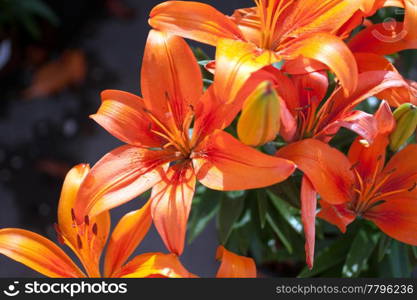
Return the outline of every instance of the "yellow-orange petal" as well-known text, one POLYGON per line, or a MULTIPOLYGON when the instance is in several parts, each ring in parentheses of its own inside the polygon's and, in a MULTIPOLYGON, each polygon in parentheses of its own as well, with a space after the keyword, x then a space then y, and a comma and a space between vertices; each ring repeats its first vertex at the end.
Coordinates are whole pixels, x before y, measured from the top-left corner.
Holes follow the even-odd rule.
POLYGON ((120 220, 113 231, 108 244, 104 264, 104 277, 112 277, 114 273, 118 271, 141 242, 147 233, 152 223, 152 220, 150 212, 150 201, 148 201, 141 209, 130 212, 124 215, 120 220))
POLYGON ((193 168, 187 163, 185 164, 178 164, 170 167, 165 175, 160 182, 152 189, 151 202, 151 211, 154 224, 168 250, 180 256, 183 252, 187 223, 193 198, 196 180, 193 168))
POLYGON ((225 103, 236 101, 239 92, 242 87, 251 74, 256 71, 279 60, 273 51, 260 50, 254 44, 228 39, 220 39, 217 45, 216 52, 216 69, 214 79, 214 84, 217 96, 225 103))
POLYGON ((162 31, 151 30, 148 35, 142 64, 141 75, 141 89, 146 108, 156 117, 168 127, 173 127, 173 120, 180 130, 181 130, 186 122, 189 114, 191 113, 203 91, 202 75, 196 59, 187 43, 180 37, 162 31))
POLYGON ((41 236, 35 233, 25 230, 13 228, 0 229, 0 253, 16 261, 21 263, 46 276, 55 278, 68 277, 76 278, 85 277, 85 275, 74 263, 67 255, 67 254, 54 243, 48 239, 41 236))
POLYGON ((178 257, 174 254, 152 253, 146 253, 137 256, 128 263, 118 272, 116 272, 115 277, 132 278, 160 277, 173 278, 193 278, 197 276, 187 271, 184 266, 180 262, 178 257))
POLYGON ((85 164, 79 164, 71 169, 68 173, 66 177, 62 188, 61 195, 58 206, 58 233, 63 240, 74 252, 81 260, 84 265, 91 263, 87 260, 92 260, 98 262, 105 244, 107 240, 110 228, 110 217, 108 212, 106 211, 95 217, 88 218, 89 224, 84 224, 83 230, 77 225, 74 219, 74 208, 79 200, 78 193, 80 187, 90 170, 89 165, 85 164), (79 250, 77 238, 91 235, 93 226, 95 227, 95 238, 91 246, 91 251, 88 252, 79 250))
POLYGON ((273 88, 270 82, 266 81, 259 84, 257 88, 253 92, 247 99, 244 104, 238 123, 237 129, 239 138, 245 145, 256 146, 262 145, 270 141, 274 140, 279 132, 280 126, 280 104, 281 100, 277 93, 273 88))
POLYGON ((351 164, 347 158, 343 153, 316 139, 306 139, 289 145, 288 145, 278 151, 276 155, 283 158, 293 161, 297 166, 301 170, 305 173, 311 182, 315 190, 320 194, 322 198, 329 203, 335 204, 339 204, 347 202, 353 199, 354 193, 351 186, 355 183, 354 175, 351 169, 351 164))
POLYGON ((346 95, 353 93, 356 88, 358 81, 358 73, 356 61, 352 53, 343 41, 333 35, 325 33, 318 33, 304 36, 301 38, 297 39, 279 53, 285 59, 294 59, 300 56, 316 60, 328 66, 331 71, 335 73, 340 82, 341 85, 344 89, 346 95))
POLYGON ((349 20, 362 5, 363 0, 351 0, 347 1, 341 0, 324 0, 319 3, 315 0, 306 0, 302 1, 298 1, 295 5, 291 12, 284 21, 283 28, 294 28, 286 34, 293 37, 311 33, 325 32, 334 34, 349 20))
POLYGON ((166 1, 154 7, 150 13, 149 24, 154 28, 162 31, 166 31, 187 38, 215 46, 220 38, 240 39, 244 39, 236 24, 226 16, 211 6, 204 3, 189 1, 166 1))
POLYGON ((106 90, 101 93, 102 102, 98 112, 90 116, 90 117, 99 124, 111 134, 122 141, 128 144, 145 147, 159 147, 163 143, 161 137, 151 132, 151 130, 155 126, 145 112, 145 108, 143 99, 133 94, 127 92, 116 90, 106 90))
POLYGON ((294 163, 285 159, 275 157, 264 154, 250 147, 243 144, 226 132, 218 130, 206 139, 195 151, 193 162, 196 172, 198 180, 204 185, 210 188, 218 190, 240 190, 258 188, 268 186, 282 181, 289 177, 293 172, 295 168, 294 163))
POLYGON ((216 277, 219 278, 256 278, 257 274, 255 262, 250 258, 238 255, 234 253, 229 251, 222 246, 219 246, 217 250, 216 256, 217 260, 221 260, 221 264, 218 270, 216 277))
POLYGON ((79 199, 76 204, 74 209, 78 222, 83 222, 85 216, 93 217, 103 212, 129 201, 147 190, 160 181, 163 170, 163 166, 172 159, 172 152, 161 150, 155 151, 126 145, 117 148, 107 154, 94 165, 82 184, 78 195, 79 199))
POLYGON ((78 192, 80 186, 89 172, 90 168, 88 164, 79 164, 71 169, 67 174, 64 181, 58 206, 58 222, 59 230, 72 245, 76 245, 76 240, 77 230, 73 227, 74 221, 71 212, 74 207, 78 192))

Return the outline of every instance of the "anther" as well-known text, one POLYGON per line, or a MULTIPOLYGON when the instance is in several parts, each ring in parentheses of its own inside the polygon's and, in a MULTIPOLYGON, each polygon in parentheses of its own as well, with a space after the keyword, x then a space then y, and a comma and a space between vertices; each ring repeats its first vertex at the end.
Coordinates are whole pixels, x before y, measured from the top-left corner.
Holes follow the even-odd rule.
POLYGON ((71 211, 71 215, 72 221, 75 221, 76 219, 74 210, 72 207, 71 211))
POLYGON ((84 222, 88 227, 89 225, 90 221, 89 223, 89 218, 87 214, 84 218, 84 222))
POLYGON ((93 234, 97 236, 98 230, 98 228, 97 223, 94 223, 92 229, 93 234))
POLYGON ((83 247, 81 239, 79 235, 77 235, 77 245, 79 249, 82 249, 82 245, 83 247))

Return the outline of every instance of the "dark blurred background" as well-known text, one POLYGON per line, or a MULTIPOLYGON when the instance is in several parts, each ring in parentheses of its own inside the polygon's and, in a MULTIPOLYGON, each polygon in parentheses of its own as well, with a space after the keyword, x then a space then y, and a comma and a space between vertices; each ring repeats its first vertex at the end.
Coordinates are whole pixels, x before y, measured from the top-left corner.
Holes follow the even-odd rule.
MULTIPOLYGON (((163 1, 105 0, 80 0, 64 1, 42 0, 0 0, 0 224, 0 228, 17 227, 34 231, 56 241, 53 225, 56 220, 56 211, 61 187, 65 174, 73 165, 83 162, 93 164, 107 152, 122 144, 117 140, 87 117, 98 109, 100 103, 99 92, 105 89, 118 89, 140 94, 139 80, 142 55, 149 28, 147 20, 151 7, 163 1)), ((181 261, 191 272, 204 276, 213 276, 219 264, 215 261, 215 252, 218 244, 215 225, 211 224, 185 251, 181 261)), ((1 255, 0 260, 0 277, 41 276, 32 270, 1 255)), ((153 228, 136 252, 167 251, 153 228)), ((229 14, 236 8, 252 6, 252 0, 221 1, 211 0, 206 2, 229 14)), ((125 213, 142 206, 144 199, 137 199, 112 212, 113 224, 125 213)), ((212 56, 214 51, 208 47, 201 47, 212 56)))

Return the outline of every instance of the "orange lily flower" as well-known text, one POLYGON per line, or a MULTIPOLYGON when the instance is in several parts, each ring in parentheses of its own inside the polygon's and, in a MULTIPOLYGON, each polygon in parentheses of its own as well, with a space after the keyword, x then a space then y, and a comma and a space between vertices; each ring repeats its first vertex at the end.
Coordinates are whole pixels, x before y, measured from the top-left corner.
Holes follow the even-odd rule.
POLYGON ((139 255, 126 264, 125 263, 146 234, 151 224, 150 207, 149 202, 140 209, 126 214, 119 222, 111 234, 104 260, 104 273, 100 273, 100 257, 109 235, 110 219, 108 210, 92 218, 86 217, 82 224, 77 224, 74 214, 74 207, 78 201, 77 196, 81 184, 89 173, 89 166, 81 163, 70 170, 64 182, 58 207, 58 222, 56 229, 59 242, 66 245, 74 252, 81 262, 86 272, 85 274, 60 247, 50 240, 36 233, 26 230, 14 228, 6 228, 0 229, 0 253, 23 264, 48 277, 72 277, 76 278, 85 277, 123 277, 153 277, 157 276, 170 277, 189 277, 193 275, 186 270, 174 254, 152 253, 147 253, 139 255))
POLYGON ((352 38, 349 42, 349 47, 355 52, 361 52, 372 53, 380 55, 392 54, 407 49, 417 49, 417 1, 413 0, 370 0, 364 1, 363 5, 354 18, 349 21, 350 24, 345 24, 346 28, 353 29, 362 23, 363 17, 367 17, 373 15, 380 7, 395 7, 404 8, 405 12, 404 22, 399 22, 392 20, 383 23, 370 25, 352 38))
POLYGON ((360 103, 371 96, 378 95, 382 96, 389 95, 393 102, 402 95, 410 97, 409 85, 393 67, 384 69, 372 68, 365 69, 365 65, 359 76, 360 81, 357 87, 350 96, 345 96, 341 87, 337 88, 328 99, 323 102, 328 89, 328 81, 327 74, 321 70, 304 74, 293 75, 289 78, 281 71, 269 65, 254 73, 246 83, 252 86, 265 81, 270 82, 272 87, 280 97, 281 103, 281 124, 280 134, 286 142, 293 142, 306 138, 315 138, 328 143, 341 127, 347 128, 359 134, 371 144, 377 132, 376 124, 373 115, 353 109, 360 103), (389 92, 393 90, 398 93, 389 92))
POLYGON ((345 91, 346 95, 353 92, 357 84, 357 69, 354 57, 344 42, 336 35, 341 28, 362 6, 363 0, 326 0, 319 3, 314 0, 297 1, 293 0, 255 0, 256 7, 236 10, 232 17, 228 17, 207 4, 189 1, 170 1, 164 2, 154 7, 150 14, 149 24, 154 28, 215 46, 221 38, 240 40, 253 46, 252 57, 263 56, 263 66, 282 60, 293 61, 299 61, 305 70, 324 65, 335 73, 345 91))
POLYGON ((385 165, 385 153, 389 140, 389 135, 395 126, 395 121, 387 103, 383 103, 375 115, 379 133, 371 145, 365 144, 358 137, 351 147, 347 157, 342 153, 326 144, 315 139, 308 139, 288 145, 277 152, 278 156, 293 160, 304 173, 308 180, 304 188, 304 202, 310 205, 306 209, 305 220, 308 224, 308 243, 305 248, 310 251, 307 255, 311 268, 314 252, 314 228, 316 192, 321 196, 321 209, 318 216, 337 226, 342 232, 346 231, 346 226, 354 220, 357 215, 374 222, 386 234, 400 241, 417 246, 417 239, 415 233, 417 229, 417 196, 416 192, 417 170, 417 165, 409 159, 417 154, 417 145, 410 145, 393 156, 389 162, 385 165))
MULTIPOLYGON (((397 107, 404 103, 410 103, 417 104, 417 82, 410 80, 404 79, 406 84, 404 86, 391 88, 385 90, 375 95, 377 98, 386 100, 390 105, 392 107, 397 107)), ((358 62, 359 73, 382 70, 394 72, 400 75, 397 69, 384 57, 376 54, 370 53, 354 53, 357 64, 358 62)))
MULTIPOLYGON (((224 40, 219 43, 220 48, 225 50, 218 55, 216 68, 224 70, 216 73, 215 83, 202 95, 202 76, 197 62, 191 50, 182 38, 170 34, 152 30, 149 34, 142 66, 141 85, 143 98, 122 91, 108 90, 102 93, 102 106, 92 118, 113 135, 127 144, 116 149, 107 154, 94 166, 81 187, 80 192, 82 201, 78 202, 75 211, 78 222, 82 222, 85 215, 94 216, 128 201, 153 187, 151 198, 151 212, 154 223, 166 246, 172 252, 179 255, 183 252, 185 233, 196 181, 212 189, 221 190, 239 190, 263 187, 285 180, 296 169, 293 162, 264 154, 241 143, 231 135, 221 130, 230 124, 238 112, 243 99, 249 91, 240 92, 240 88, 251 73, 239 72, 242 60, 234 57, 242 49, 235 46, 236 41, 224 40)), ((246 58, 248 62, 244 68, 257 67, 257 62, 246 58)))

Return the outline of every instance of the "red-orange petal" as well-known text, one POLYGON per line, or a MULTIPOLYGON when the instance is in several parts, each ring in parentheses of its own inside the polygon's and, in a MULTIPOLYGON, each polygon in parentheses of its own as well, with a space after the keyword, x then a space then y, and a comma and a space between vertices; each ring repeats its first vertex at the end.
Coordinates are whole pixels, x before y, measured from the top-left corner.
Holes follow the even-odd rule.
POLYGON ((165 175, 159 183, 153 188, 151 198, 151 211, 154 224, 168 250, 180 256, 183 251, 186 231, 186 227, 191 207, 196 181, 193 168, 187 164, 178 164, 170 167, 165 175))
POLYGON ((363 180, 365 180, 376 172, 379 173, 383 168, 385 160, 386 149, 389 143, 389 133, 395 128, 395 121, 390 108, 386 102, 382 102, 378 110, 375 114, 375 119, 377 123, 377 135, 370 145, 361 143, 360 138, 357 138, 352 144, 349 150, 348 156, 351 163, 355 165, 355 169, 357 169, 363 180))
POLYGON ((120 271, 116 272, 114 277, 133 278, 159 277, 170 278, 193 278, 197 276, 187 271, 181 263, 178 258, 175 254, 153 253, 146 253, 137 256, 124 266, 120 271))
POLYGON ((115 90, 104 90, 101 94, 102 103, 97 113, 90 116, 93 119, 115 137, 128 144, 146 147, 159 147, 162 143, 162 138, 157 135, 152 133, 151 129, 155 126, 146 114, 143 99, 137 96, 127 92, 115 90))
POLYGON ((253 259, 247 257, 241 256, 229 251, 222 246, 219 246, 217 250, 216 257, 221 263, 216 276, 218 278, 256 278, 257 276, 256 266, 253 259))
POLYGON ((346 128, 356 133, 366 140, 370 143, 373 143, 374 139, 378 134, 378 130, 377 123, 373 115, 360 111, 351 111, 353 112, 348 112, 343 115, 337 120, 329 124, 323 129, 316 133, 314 137, 322 141, 327 143, 334 137, 341 127, 346 128))
POLYGON ((54 243, 38 234, 25 230, 13 228, 0 229, 0 253, 14 260, 23 264, 48 277, 61 278, 69 278, 67 277, 76 278, 85 277, 85 275, 74 263, 65 252, 54 243))
POLYGON ((395 154, 388 162, 385 167, 381 176, 384 176, 387 172, 391 174, 388 181, 384 185, 381 189, 382 194, 383 193, 402 189, 406 190, 402 193, 387 197, 387 199, 394 198, 401 196, 408 197, 417 197, 417 190, 415 187, 417 180, 417 160, 412 158, 417 157, 417 144, 410 144, 400 151, 395 154))
POLYGON ((202 76, 199 66, 196 59, 187 43, 181 38, 165 32, 150 30, 145 49, 141 73, 141 88, 146 108, 163 123, 167 126, 173 127, 173 120, 180 130, 183 129, 184 123, 195 106, 203 91, 202 76))
POLYGON ((85 215, 93 217, 105 211, 120 205, 134 198, 149 189, 161 180, 161 174, 163 171, 163 165, 173 159, 170 152, 161 150, 157 151, 126 145, 118 148, 108 153, 95 164, 85 179, 81 187, 78 195, 79 199, 76 204, 75 209, 75 213, 78 221, 82 222, 85 215))
POLYGON ((411 197, 400 196, 398 197, 392 198, 381 204, 375 206, 369 210, 364 215, 365 218, 371 220, 385 233, 391 237, 405 243, 417 246, 417 199, 415 196, 411 197))
POLYGON ((350 40, 349 46, 352 51, 359 52, 367 52, 382 55, 392 54, 407 49, 417 49, 417 39, 407 38, 408 33, 402 22, 393 22, 387 22, 373 25, 368 27, 361 31, 350 40))
POLYGON ((235 23, 222 13, 211 6, 204 3, 189 1, 166 1, 154 7, 150 13, 149 24, 154 28, 162 31, 166 31, 187 38, 215 46, 220 38, 239 39, 244 39, 242 34, 235 23))
POLYGON ((346 95, 353 93, 356 88, 358 81, 358 74, 357 65, 353 55, 344 42, 335 36, 325 33, 318 33, 304 36, 292 42, 279 53, 285 59, 291 60, 302 56, 307 58, 314 59, 328 66, 329 69, 335 73, 341 84, 344 89, 346 95))
POLYGON ((347 208, 345 204, 338 205, 334 205, 330 204, 325 201, 320 201, 321 209, 316 216, 338 227, 341 232, 345 233, 348 225, 354 221, 356 217, 355 213, 351 211, 347 208))
POLYGON ((309 179, 305 176, 303 176, 301 188, 301 214, 305 237, 306 241, 305 242, 306 262, 310 270, 313 266, 314 259, 315 237, 315 225, 317 202, 317 194, 312 184, 309 179))
POLYGON ((288 160, 267 155, 243 144, 229 134, 223 131, 217 131, 207 138, 195 151, 193 161, 198 180, 204 185, 210 188, 218 190, 240 190, 258 188, 268 186, 282 181, 292 174, 295 168, 294 164, 288 160))
POLYGON ((353 197, 352 185, 356 182, 351 169, 351 164, 344 154, 324 143, 315 139, 306 139, 289 145, 288 145, 278 151, 276 155, 294 162, 300 170, 302 170, 311 182, 314 188, 326 202, 333 204, 340 204, 350 201, 353 197))
POLYGON ((152 223, 152 220, 150 212, 150 201, 148 201, 142 208, 125 214, 120 220, 113 231, 108 244, 104 264, 104 277, 112 277, 113 274, 119 270, 143 239, 147 233, 152 223))
POLYGON ((339 119, 347 112, 353 110, 355 106, 367 98, 379 93, 387 89, 400 87, 408 85, 398 73, 389 71, 370 71, 359 74, 359 83, 357 88, 353 94, 348 97, 344 96, 342 88, 337 89, 320 109, 320 120, 317 126, 318 131, 322 130, 326 126, 339 119))

